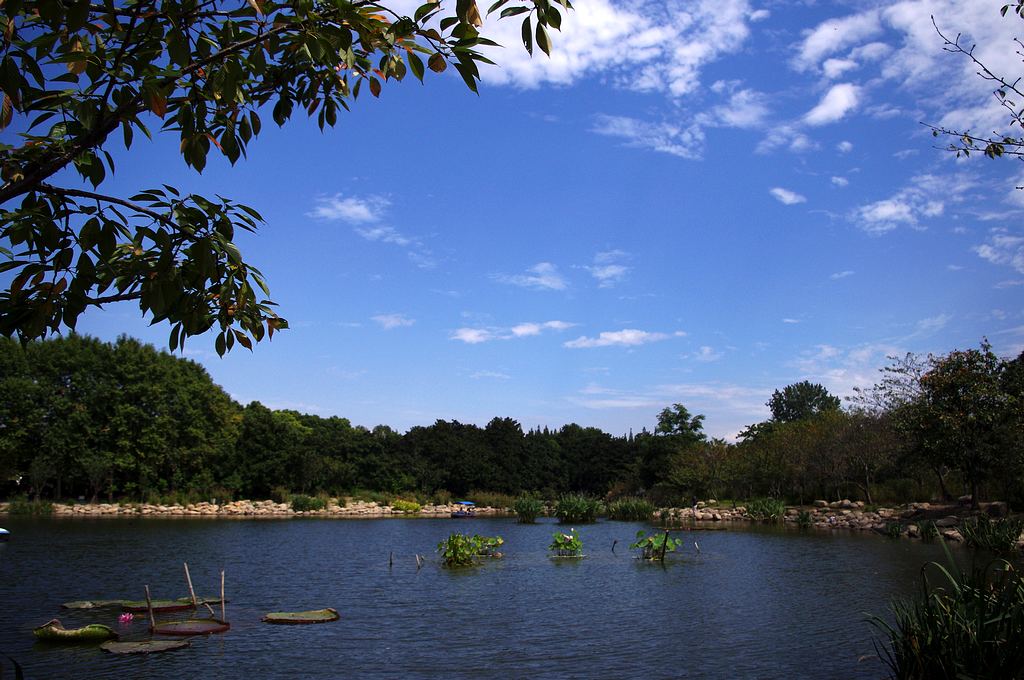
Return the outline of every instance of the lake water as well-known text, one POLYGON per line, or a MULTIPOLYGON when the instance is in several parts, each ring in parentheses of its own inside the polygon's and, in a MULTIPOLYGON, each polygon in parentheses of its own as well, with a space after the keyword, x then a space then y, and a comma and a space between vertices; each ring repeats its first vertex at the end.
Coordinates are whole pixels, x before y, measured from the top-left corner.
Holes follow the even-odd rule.
POLYGON ((557 524, 518 525, 513 519, 321 520, 70 520, 3 518, 13 537, 0 551, 0 678, 14 677, 9 657, 21 664, 27 678, 337 678, 396 677, 467 678, 486 677, 671 678, 881 678, 887 673, 875 656, 865 612, 887 614, 891 597, 915 592, 922 563, 942 557, 940 546, 863 534, 834 534, 733 526, 724 531, 680 532, 686 545, 662 567, 633 559, 628 547, 641 523, 607 522, 577 527, 588 557, 582 560, 550 560, 546 549, 557 524), (229 633, 194 639, 191 648, 156 655, 116 657, 91 646, 57 646, 35 642, 31 630, 57 615, 68 628, 92 622, 109 624, 130 639, 145 638, 145 614, 124 627, 117 623, 117 610, 61 611, 61 602, 83 599, 143 599, 145 583, 158 599, 187 595, 182 562, 187 561, 199 595, 219 592, 219 569, 226 569, 229 633), (434 547, 453 530, 505 537, 505 557, 466 569, 441 569, 434 547), (315 609, 332 606, 342 614, 340 622, 305 626, 273 626, 259 622, 265 612, 315 609), (416 553, 428 558, 417 571, 416 553))

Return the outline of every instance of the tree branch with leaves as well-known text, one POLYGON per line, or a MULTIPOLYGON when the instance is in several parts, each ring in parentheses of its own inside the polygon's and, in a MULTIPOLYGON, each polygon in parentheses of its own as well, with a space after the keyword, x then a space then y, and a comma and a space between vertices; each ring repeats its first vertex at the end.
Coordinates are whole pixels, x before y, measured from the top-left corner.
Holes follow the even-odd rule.
MULTIPOLYGON (((187 337, 216 329, 215 347, 221 355, 237 343, 248 347, 288 325, 277 313, 261 273, 243 259, 233 239, 237 229, 253 232, 264 222, 257 210, 224 198, 186 194, 166 184, 123 197, 97 191, 115 167, 110 138, 119 129, 125 150, 131 150, 137 132, 151 138, 150 126, 179 137, 181 155, 186 164, 201 173, 213 148, 234 165, 260 133, 265 115, 282 127, 299 107, 323 129, 337 124, 339 110, 348 109, 364 90, 379 98, 385 84, 454 68, 470 90, 477 93, 481 64, 492 64, 479 48, 498 45, 480 32, 483 21, 475 0, 454 0, 454 11, 445 12, 445 0, 430 0, 406 17, 380 2, 337 0, 6 0, 0 7, 0 130, 16 130, 19 142, 0 145, 0 274, 9 273, 12 283, 0 292, 0 334, 29 340, 71 328, 86 309, 121 300, 137 301, 143 314, 171 326, 169 348, 180 349, 187 337)), ((498 0, 487 10, 501 18, 522 16, 522 46, 550 53, 549 29, 559 29, 569 0, 498 0)))

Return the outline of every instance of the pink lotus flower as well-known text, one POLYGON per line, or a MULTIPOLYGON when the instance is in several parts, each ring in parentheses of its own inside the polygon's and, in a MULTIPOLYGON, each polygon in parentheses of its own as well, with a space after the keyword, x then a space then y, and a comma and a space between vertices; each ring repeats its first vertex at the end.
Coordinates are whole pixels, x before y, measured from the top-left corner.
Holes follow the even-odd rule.
POLYGON ((119 623, 124 624, 130 623, 134 618, 134 614, 130 613, 122 613, 119 617, 119 623))

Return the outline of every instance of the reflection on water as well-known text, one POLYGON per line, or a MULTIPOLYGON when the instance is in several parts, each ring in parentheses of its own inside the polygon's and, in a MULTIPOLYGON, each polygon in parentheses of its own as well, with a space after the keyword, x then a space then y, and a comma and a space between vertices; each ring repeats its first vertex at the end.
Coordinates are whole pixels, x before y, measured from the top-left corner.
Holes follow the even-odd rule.
POLYGON ((887 613, 891 597, 913 593, 922 563, 942 557, 939 546, 869 535, 802 533, 785 530, 736 527, 726 531, 682 533, 684 545, 665 567, 633 560, 628 547, 641 523, 605 522, 577 527, 588 556, 585 560, 551 560, 546 552, 554 524, 518 525, 511 519, 431 520, 36 520, 7 518, 14 539, 0 550, 0 651, 19 661, 29 678, 307 677, 495 677, 878 678, 886 673, 875 657, 866 613, 887 613), (219 592, 219 569, 226 569, 230 633, 195 640, 190 648, 151 657, 113 657, 94 647, 58 647, 33 642, 31 629, 58 615, 67 627, 98 621, 124 631, 126 639, 145 637, 145 614, 122 627, 115 610, 59 611, 61 602, 84 599, 143 599, 146 584, 157 599, 187 595, 181 562, 187 560, 198 595, 219 592), (440 569, 434 551, 438 541, 457 530, 505 537, 504 558, 463 570, 440 569), (270 626, 258 621, 265 612, 316 609, 333 606, 343 616, 338 623, 307 626, 270 626), (426 564, 417 571, 416 554, 428 556, 426 564))

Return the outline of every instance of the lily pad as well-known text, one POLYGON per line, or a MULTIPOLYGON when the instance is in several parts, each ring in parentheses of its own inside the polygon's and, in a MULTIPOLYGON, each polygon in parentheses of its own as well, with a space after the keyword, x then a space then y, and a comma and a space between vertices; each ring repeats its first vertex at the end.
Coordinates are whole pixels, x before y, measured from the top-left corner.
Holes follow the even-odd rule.
POLYGON ((66 629, 58 619, 53 619, 42 626, 38 627, 33 630, 34 637, 44 641, 77 643, 82 642, 95 642, 113 639, 117 639, 118 635, 110 627, 100 624, 91 624, 78 628, 66 629))
POLYGON ((107 652, 120 655, 135 654, 145 654, 163 652, 190 646, 190 641, 186 640, 151 640, 147 641, 125 642, 116 642, 112 641, 103 643, 100 648, 107 652))
MULTIPOLYGON (((156 613, 160 613, 180 611, 185 611, 193 608, 190 598, 186 601, 172 600, 151 600, 152 610, 156 613)), ((122 601, 121 606, 124 611, 135 613, 146 613, 148 609, 146 601, 122 601)))
MULTIPOLYGON (((222 603, 220 597, 214 596, 197 596, 196 600, 198 605, 208 604, 210 605, 222 603)), ((176 601, 180 603, 187 603, 191 605, 191 597, 186 596, 177 599, 176 601)), ((230 601, 225 599, 225 603, 230 601)))
POLYGON ((74 601, 63 603, 60 608, 67 609, 88 609, 114 607, 121 607, 127 600, 83 600, 81 601, 74 601))
POLYGON ((340 617, 337 611, 332 608, 325 608, 325 609, 296 612, 275 612, 269 613, 262 617, 262 622, 277 624, 302 624, 323 623, 337 621, 340 617))
POLYGON ((224 621, 213 619, 191 619, 180 621, 171 621, 157 624, 151 631, 156 634, 182 636, 205 635, 224 632, 230 629, 230 624, 224 621))

